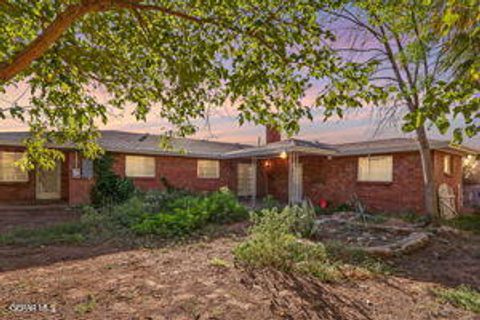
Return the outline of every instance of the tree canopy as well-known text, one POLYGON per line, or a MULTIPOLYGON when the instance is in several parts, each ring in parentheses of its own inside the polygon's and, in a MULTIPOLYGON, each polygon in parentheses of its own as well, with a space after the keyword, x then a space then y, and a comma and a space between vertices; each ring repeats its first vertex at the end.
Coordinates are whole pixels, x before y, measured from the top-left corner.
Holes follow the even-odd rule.
POLYGON ((294 0, 288 1, 236 0, 226 1, 174 0, 0 0, 0 91, 6 92, 11 86, 24 85, 30 89, 28 105, 11 104, 0 109, 0 118, 11 117, 29 123, 32 135, 26 142, 27 156, 21 164, 31 170, 35 165, 50 166, 62 153, 45 148, 48 142, 73 142, 88 156, 93 157, 102 152, 96 143, 98 125, 107 122, 110 108, 123 109, 132 106, 137 120, 145 120, 148 113, 154 113, 170 122, 181 136, 195 132, 194 120, 207 117, 210 109, 227 105, 236 107, 240 124, 246 121, 277 127, 290 134, 298 132, 301 117, 312 118, 312 108, 323 107, 327 117, 336 113, 342 116, 344 108, 400 101, 416 105, 405 118, 405 129, 412 130, 430 121, 443 132, 450 126, 450 115, 463 115, 467 125, 456 130, 459 140, 464 132, 470 136, 478 133, 478 97, 474 97, 475 83, 463 78, 450 79, 451 69, 436 70, 433 66, 440 56, 447 36, 434 34, 428 22, 436 5, 428 1, 390 1, 294 0), (336 35, 323 24, 322 15, 337 17, 348 10, 356 11, 347 15, 347 20, 373 26, 375 39, 380 41, 381 48, 359 48, 365 52, 381 51, 387 56, 355 60, 346 59, 333 45, 336 35), (386 57, 395 59, 401 77, 392 85, 382 71, 386 57), (302 100, 309 89, 319 98, 312 105, 305 105, 302 100), (383 81, 373 81, 377 76, 384 77, 383 81), (383 46, 388 43, 394 52, 383 46), (313 83, 323 84, 312 88, 313 83))
POLYGON ((31 168, 35 161, 47 164, 56 151, 46 151, 44 146, 47 141, 76 143, 87 155, 94 156, 100 151, 95 142, 98 120, 104 123, 108 120, 108 108, 134 107, 134 114, 138 120, 143 120, 150 111, 172 123, 181 135, 192 134, 195 129, 192 120, 206 116, 209 109, 229 103, 239 109, 239 122, 269 123, 290 133, 298 131, 298 119, 310 115, 310 110, 300 103, 312 80, 341 71, 339 61, 325 43, 333 40, 334 35, 317 24, 318 11, 325 6, 337 6, 339 1, 252 1, 238 0, 226 1, 170 0, 142 1, 112 0, 45 0, 32 2, 27 0, 0 1, 0 90, 7 91, 8 86, 24 83, 30 87, 30 100, 27 106, 12 105, 0 111, 0 116, 21 119, 29 124, 33 137, 27 141, 29 153, 36 156, 28 158, 24 166, 31 168), (98 98, 98 90, 106 92, 107 100, 98 98))

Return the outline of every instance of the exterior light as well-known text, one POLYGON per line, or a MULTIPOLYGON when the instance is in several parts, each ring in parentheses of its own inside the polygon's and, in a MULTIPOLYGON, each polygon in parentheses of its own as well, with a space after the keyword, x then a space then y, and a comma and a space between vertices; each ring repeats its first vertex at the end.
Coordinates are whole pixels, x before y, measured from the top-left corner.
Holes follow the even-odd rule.
POLYGON ((284 151, 283 150, 280 154, 280 158, 285 159, 287 159, 287 153, 284 151))
POLYGON ((270 160, 266 160, 264 163, 264 167, 266 168, 270 168, 271 166, 271 161, 270 160))

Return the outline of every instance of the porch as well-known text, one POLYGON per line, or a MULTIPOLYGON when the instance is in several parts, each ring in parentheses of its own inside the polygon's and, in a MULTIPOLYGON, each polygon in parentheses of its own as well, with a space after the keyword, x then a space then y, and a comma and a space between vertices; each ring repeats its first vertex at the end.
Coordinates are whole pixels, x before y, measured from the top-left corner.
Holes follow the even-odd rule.
MULTIPOLYGON (((244 149, 234 153, 230 153, 229 157, 233 157, 238 161, 237 168, 237 193, 240 197, 250 199, 252 207, 256 205, 258 198, 264 197, 270 195, 282 202, 291 204, 298 203, 311 196, 311 190, 305 190, 305 171, 309 174, 321 171, 321 162, 330 157, 337 152, 328 145, 319 143, 293 139, 290 139, 268 144, 262 147, 244 149)), ((309 176, 307 179, 310 182, 309 176)))

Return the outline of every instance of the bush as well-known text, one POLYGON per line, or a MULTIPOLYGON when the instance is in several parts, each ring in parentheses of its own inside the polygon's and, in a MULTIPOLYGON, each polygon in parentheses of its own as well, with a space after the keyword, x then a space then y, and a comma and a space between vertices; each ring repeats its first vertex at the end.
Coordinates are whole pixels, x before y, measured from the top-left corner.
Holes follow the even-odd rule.
POLYGON ((302 218, 310 215, 310 213, 299 213, 303 208, 301 207, 287 208, 279 212, 277 209, 263 210, 258 213, 253 213, 251 219, 254 224, 250 230, 250 235, 249 239, 238 246, 234 250, 234 254, 237 261, 244 265, 255 268, 264 268, 269 267, 288 272, 297 272, 312 275, 326 281, 334 280, 340 275, 334 266, 329 263, 324 246, 319 243, 315 243, 300 240, 295 233, 295 229, 304 224, 302 218))
POLYGON ((134 184, 130 179, 120 177, 112 171, 112 167, 114 159, 110 154, 107 154, 102 157, 95 160, 94 166, 95 176, 95 184, 91 191, 91 196, 92 204, 97 207, 103 207, 118 204, 124 202, 136 194, 136 190, 134 184))
POLYGON ((180 190, 169 188, 164 191, 152 190, 145 193, 143 197, 144 210, 149 213, 156 213, 169 210, 173 208, 172 204, 178 199, 184 197, 193 195, 188 191, 184 190, 180 190))
MULTIPOLYGON (((144 219, 133 226, 133 230, 140 234, 155 234, 168 237, 186 235, 208 223, 227 223, 242 220, 248 216, 248 212, 246 208, 240 204, 234 195, 227 189, 223 189, 205 196, 183 195, 185 196, 159 195, 158 199, 154 201, 150 198, 149 202, 158 205, 163 202, 162 209, 155 214, 150 214, 144 215, 144 219), (169 202, 163 200, 171 198, 169 202)), ((149 208, 152 208, 150 203, 149 208)))

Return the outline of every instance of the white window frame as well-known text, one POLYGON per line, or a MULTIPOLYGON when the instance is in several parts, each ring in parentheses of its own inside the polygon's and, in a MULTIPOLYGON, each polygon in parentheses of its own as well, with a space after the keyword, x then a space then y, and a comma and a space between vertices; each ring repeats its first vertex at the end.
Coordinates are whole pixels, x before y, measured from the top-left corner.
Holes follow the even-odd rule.
POLYGON ((220 178, 220 164, 219 160, 197 160, 197 177, 203 179, 216 179, 220 178), (212 168, 208 168, 206 172, 206 166, 213 166, 213 170, 213 174, 209 174, 207 171, 212 169, 212 168))
POLYGON ((445 154, 443 158, 443 170, 444 174, 451 175, 452 175, 453 170, 453 166, 452 162, 453 160, 452 155, 448 154, 445 154))
POLYGON ((154 178, 156 175, 156 161, 155 157, 147 156, 129 155, 125 155, 125 173, 126 177, 135 178, 154 178), (141 165, 143 161, 144 169, 146 169, 150 166, 152 172, 138 172, 139 170, 135 168, 128 167, 132 165, 136 162, 135 166, 136 165, 141 165))
POLYGON ((27 171, 23 171, 19 168, 15 166, 15 162, 21 159, 23 152, 8 151, 0 151, 0 183, 10 183, 29 182, 29 175, 27 171), (14 168, 15 172, 14 173, 14 178, 4 178, 4 173, 2 172, 6 166, 11 166, 9 169, 14 168), (11 156, 13 161, 9 163, 4 163, 4 158, 5 160, 6 155, 11 156))
POLYGON ((388 183, 393 182, 393 155, 383 155, 379 156, 358 157, 358 163, 357 170, 358 168, 357 180, 360 182, 381 182, 388 183), (384 178, 375 177, 375 173, 378 174, 378 172, 373 171, 379 169, 371 167, 377 162, 382 160, 390 167, 383 170, 386 170, 384 178), (363 165, 366 167, 362 168, 362 166, 363 165))

